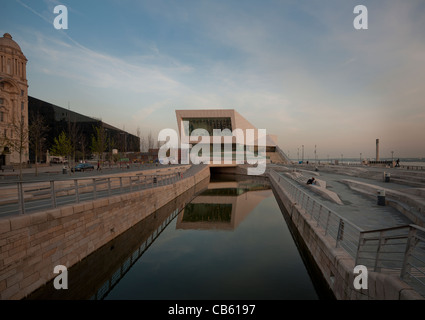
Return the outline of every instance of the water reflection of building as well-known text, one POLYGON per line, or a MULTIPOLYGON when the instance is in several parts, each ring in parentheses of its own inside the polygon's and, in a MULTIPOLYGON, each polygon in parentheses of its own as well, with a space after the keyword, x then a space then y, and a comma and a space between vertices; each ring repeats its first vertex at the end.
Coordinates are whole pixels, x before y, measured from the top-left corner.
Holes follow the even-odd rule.
POLYGON ((207 190, 203 192, 188 204, 178 217, 176 227, 178 229, 187 229, 208 230, 212 229, 221 230, 235 230, 244 219, 265 199, 271 196, 272 192, 269 184, 265 181, 248 180, 248 181, 239 182, 235 181, 231 182, 210 182, 207 190))

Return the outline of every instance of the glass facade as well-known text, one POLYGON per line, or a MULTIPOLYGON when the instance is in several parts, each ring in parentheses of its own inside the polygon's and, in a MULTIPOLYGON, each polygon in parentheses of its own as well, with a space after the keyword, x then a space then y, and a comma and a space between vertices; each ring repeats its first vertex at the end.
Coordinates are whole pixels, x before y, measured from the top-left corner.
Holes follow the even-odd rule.
POLYGON ((223 132, 222 136, 232 136, 232 125, 230 116, 223 118, 184 118, 181 120, 189 122, 188 131, 186 127, 185 132, 186 136, 190 136, 194 130, 199 129, 203 129, 207 131, 209 136, 213 136, 213 130, 216 129, 222 130, 229 129, 230 133, 223 132))
MULTIPOLYGON (((74 135, 78 137, 78 143, 76 157, 78 161, 91 153, 90 148, 92 137, 95 133, 95 128, 100 126, 104 127, 107 144, 105 152, 110 152, 115 148, 122 152, 140 152, 140 138, 103 122, 99 119, 95 119, 72 111, 29 96, 28 99, 29 125, 33 122, 37 114, 41 116, 48 128, 43 145, 42 155, 54 145, 54 138, 58 137, 63 130, 70 137, 70 130, 74 131, 74 135)), ((30 160, 34 162, 34 150, 30 149, 30 160)))

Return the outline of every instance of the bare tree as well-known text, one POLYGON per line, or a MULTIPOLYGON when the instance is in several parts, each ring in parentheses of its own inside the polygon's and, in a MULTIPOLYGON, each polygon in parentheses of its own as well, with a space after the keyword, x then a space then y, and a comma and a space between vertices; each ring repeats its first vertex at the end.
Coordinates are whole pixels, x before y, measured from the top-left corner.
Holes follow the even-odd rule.
POLYGON ((142 143, 142 139, 140 127, 137 127, 137 129, 136 134, 139 139, 139 143, 140 143, 139 147, 140 151, 144 150, 141 148, 143 148, 142 143))
POLYGON ((46 133, 48 129, 48 127, 45 123, 44 117, 40 113, 36 112, 38 113, 32 115, 31 125, 29 125, 29 142, 34 151, 35 155, 35 175, 38 176, 38 164, 39 156, 41 153, 42 146, 44 139, 46 133))
POLYGON ((12 130, 12 137, 8 141, 8 145, 10 145, 12 150, 13 150, 19 154, 19 176, 22 181, 22 158, 24 154, 28 151, 29 136, 29 132, 27 123, 24 116, 18 117, 14 116, 12 120, 11 126, 12 130))
POLYGON ((147 142, 146 137, 142 136, 141 139, 141 150, 142 152, 146 152, 147 150, 146 151, 147 146, 147 142))
POLYGON ((153 137, 152 131, 150 131, 147 138, 147 142, 148 152, 151 148, 152 150, 155 146, 155 139, 153 137))

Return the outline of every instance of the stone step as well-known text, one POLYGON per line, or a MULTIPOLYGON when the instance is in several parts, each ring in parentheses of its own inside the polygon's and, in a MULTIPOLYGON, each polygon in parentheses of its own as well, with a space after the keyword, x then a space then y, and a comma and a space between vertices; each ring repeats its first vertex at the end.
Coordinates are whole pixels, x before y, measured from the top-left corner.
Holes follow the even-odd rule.
POLYGON ((413 186, 411 187, 425 188, 425 182, 418 181, 414 181, 410 179, 409 180, 405 179, 391 177, 390 180, 390 182, 392 182, 404 185, 413 186))

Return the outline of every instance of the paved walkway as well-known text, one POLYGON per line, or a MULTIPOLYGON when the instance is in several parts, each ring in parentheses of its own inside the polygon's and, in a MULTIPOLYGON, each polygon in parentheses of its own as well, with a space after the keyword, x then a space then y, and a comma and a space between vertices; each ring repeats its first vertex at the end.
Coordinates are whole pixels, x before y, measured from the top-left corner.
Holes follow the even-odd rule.
MULTIPOLYGON (((74 172, 74 173, 67 171, 67 173, 63 174, 63 165, 54 165, 46 167, 38 167, 38 176, 35 175, 35 168, 28 168, 22 169, 23 181, 38 181, 61 180, 74 179, 100 176, 120 173, 135 172, 146 170, 169 168, 181 165, 170 165, 138 164, 131 164, 129 168, 125 166, 121 167, 117 166, 108 167, 108 166, 103 167, 101 171, 95 170, 91 170, 83 172, 74 172)), ((19 181, 19 170, 15 170, 14 172, 10 171, 0 172, 0 184, 4 182, 14 182, 19 181)))
MULTIPOLYGON (((362 194, 351 189, 345 184, 340 181, 349 179, 371 184, 389 189, 400 190, 411 188, 410 186, 395 184, 397 183, 389 183, 363 178, 356 177, 335 173, 310 171, 299 168, 306 181, 313 176, 319 179, 326 181, 327 185, 327 189, 337 193, 344 205, 339 205, 323 197, 312 191, 310 187, 305 184, 298 185, 316 199, 345 218, 364 230, 372 230, 405 225, 413 222, 393 207, 387 206, 381 206, 377 204, 377 195, 375 199, 362 194)), ((284 176, 284 171, 279 173, 284 176)))

